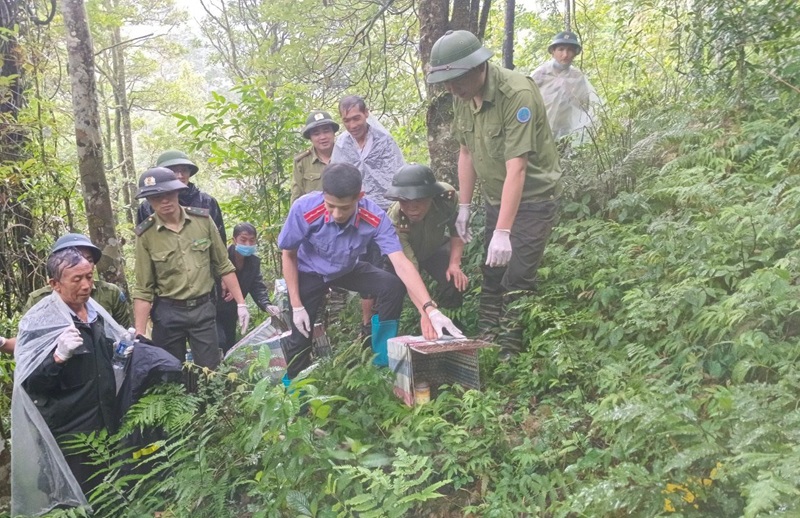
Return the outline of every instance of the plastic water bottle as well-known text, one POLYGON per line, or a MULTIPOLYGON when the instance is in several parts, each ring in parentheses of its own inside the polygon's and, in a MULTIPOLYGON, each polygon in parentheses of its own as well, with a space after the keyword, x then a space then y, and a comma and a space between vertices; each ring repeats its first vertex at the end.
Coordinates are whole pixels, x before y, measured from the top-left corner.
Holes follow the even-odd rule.
POLYGON ((136 333, 134 328, 130 328, 122 337, 115 347, 112 361, 112 365, 114 373, 117 391, 119 391, 124 377, 124 373, 128 358, 126 355, 128 348, 133 346, 135 339, 136 333))
POLYGON ((187 350, 185 356, 185 362, 188 363, 193 363, 193 357, 192 352, 191 350, 187 350))

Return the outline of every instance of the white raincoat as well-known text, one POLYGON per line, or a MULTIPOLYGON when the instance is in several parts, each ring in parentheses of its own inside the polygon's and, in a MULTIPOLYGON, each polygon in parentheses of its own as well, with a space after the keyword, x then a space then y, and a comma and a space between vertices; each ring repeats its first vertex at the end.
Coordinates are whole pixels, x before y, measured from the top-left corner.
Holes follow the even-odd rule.
POLYGON ((592 85, 580 70, 572 66, 562 71, 556 65, 555 60, 551 60, 536 68, 531 77, 538 86, 543 98, 548 118, 555 141, 574 133, 573 142, 577 145, 584 143, 588 138, 588 129, 598 125, 595 119, 594 108, 600 103, 600 99, 592 85))
MULTIPOLYGON (((31 373, 54 351, 56 338, 69 326, 73 325, 70 310, 57 293, 53 293, 32 307, 21 319, 15 354, 16 365, 11 409, 12 465, 11 477, 12 495, 12 516, 43 514, 60 504, 75 507, 89 507, 78 482, 73 475, 53 435, 36 406, 22 385, 31 373)), ((105 335, 116 343, 125 332, 101 306, 90 298, 88 302, 105 321, 105 335)))

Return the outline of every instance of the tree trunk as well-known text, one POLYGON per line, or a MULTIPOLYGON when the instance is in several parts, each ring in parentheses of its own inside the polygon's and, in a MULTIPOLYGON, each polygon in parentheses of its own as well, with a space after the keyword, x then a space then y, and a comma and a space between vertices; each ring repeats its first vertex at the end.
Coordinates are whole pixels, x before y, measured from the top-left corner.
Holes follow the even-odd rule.
MULTIPOLYGON (((120 27, 115 25, 112 35, 112 67, 114 95, 117 105, 117 112, 119 117, 120 131, 118 137, 118 160, 121 165, 123 197, 125 204, 125 212, 128 222, 133 224, 137 205, 135 196, 137 191, 136 186, 136 173, 134 159, 130 105, 127 94, 127 83, 125 59, 120 27)), ((114 9, 118 7, 118 2, 114 0, 114 9)))
MULTIPOLYGON (((420 0, 418 8, 420 31, 420 55, 424 71, 429 66, 432 45, 448 30, 470 30, 481 39, 485 30, 486 21, 491 0, 483 0, 482 10, 480 0, 453 0, 452 18, 450 16, 450 0, 420 0)), ((458 144, 452 136, 451 125, 453 119, 452 106, 452 96, 445 91, 441 85, 427 85, 427 96, 430 101, 426 118, 428 135, 427 136, 431 166, 435 174, 442 180, 458 186, 457 173, 458 144)))
MULTIPOLYGON (((12 0, 0 0, 0 25, 7 33, 0 40, 0 57, 2 61, 0 75, 8 82, 4 87, 5 94, 0 101, 0 166, 11 168, 14 172, 7 181, 0 182, 0 270, 4 297, 0 297, 0 307, 5 318, 10 319, 21 309, 28 295, 42 279, 36 274, 37 253, 31 244, 34 238, 33 217, 27 205, 18 198, 27 192, 22 180, 25 174, 17 167, 29 157, 26 147, 30 136, 24 131, 25 126, 16 123, 20 109, 25 106, 23 81, 25 69, 24 57, 25 53, 18 44, 16 30, 17 22, 17 3, 12 0)), ((7 481, 3 481, 3 488, 1 492, 5 491, 7 481)))
POLYGON ((503 66, 510 70, 514 69, 513 59, 514 43, 515 15, 515 0, 506 0, 505 15, 505 32, 503 44, 503 66))
POLYGON ((65 24, 69 74, 71 82, 79 171, 91 240, 103 250, 103 257, 98 265, 98 271, 103 278, 126 289, 123 262, 115 229, 115 219, 104 169, 93 48, 83 0, 61 0, 60 5, 65 24))

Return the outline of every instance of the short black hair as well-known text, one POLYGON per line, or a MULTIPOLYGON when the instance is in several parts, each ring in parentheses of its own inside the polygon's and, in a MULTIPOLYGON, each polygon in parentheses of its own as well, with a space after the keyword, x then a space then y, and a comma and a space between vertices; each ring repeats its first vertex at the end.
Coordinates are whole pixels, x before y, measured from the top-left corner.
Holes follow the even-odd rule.
POLYGON ((257 238, 257 232, 255 226, 248 222, 243 222, 236 225, 233 230, 233 237, 235 238, 243 233, 251 234, 257 238))
POLYGON ((345 114, 353 108, 357 108, 363 113, 367 113, 367 106, 363 97, 356 95, 348 95, 341 99, 338 106, 340 114, 345 114))
POLYGON ((82 261, 87 261, 81 252, 75 247, 69 247, 57 251, 51 254, 48 258, 46 265, 47 272, 50 279, 60 280, 63 273, 64 269, 74 267, 82 261))
POLYGON ((322 189, 324 193, 329 194, 338 198, 345 198, 358 196, 362 189, 362 179, 360 171, 355 167, 349 164, 341 163, 328 164, 323 170, 322 175, 322 189))

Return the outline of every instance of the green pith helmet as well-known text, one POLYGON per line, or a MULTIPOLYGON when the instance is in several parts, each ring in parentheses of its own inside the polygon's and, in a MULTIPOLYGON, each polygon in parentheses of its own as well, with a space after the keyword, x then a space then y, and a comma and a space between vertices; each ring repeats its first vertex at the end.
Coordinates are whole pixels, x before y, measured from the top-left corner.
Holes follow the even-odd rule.
POLYGON ((178 179, 173 171, 164 167, 156 167, 147 170, 141 175, 138 185, 139 189, 136 198, 139 199, 149 196, 167 193, 188 188, 185 184, 178 179))
POLYGON ((197 173, 199 169, 197 165, 194 164, 184 152, 176 150, 169 150, 162 153, 158 158, 156 163, 156 167, 162 167, 169 168, 170 166, 183 165, 189 166, 190 170, 190 177, 197 173))
POLYGON ((392 185, 385 191, 384 198, 391 200, 417 200, 435 196, 447 190, 441 183, 437 182, 432 171, 428 166, 417 164, 408 164, 401 167, 394 176, 392 180, 392 185))
POLYGON ((93 261, 96 265, 100 260, 102 256, 102 251, 90 241, 90 239, 84 235, 75 233, 70 233, 62 236, 55 242, 51 250, 51 254, 69 247, 84 247, 90 249, 93 257, 93 261))
POLYGON ((430 65, 427 76, 427 83, 431 84, 438 83, 454 79, 466 73, 470 70, 485 62, 493 55, 491 51, 484 47, 476 36, 467 30, 447 31, 447 32, 435 42, 431 50, 430 65))
POLYGON ((578 38, 577 35, 569 31, 565 31, 557 34, 554 38, 551 43, 548 47, 548 51, 551 55, 555 46, 562 45, 572 45, 576 50, 576 55, 580 54, 582 50, 582 47, 578 38))
POLYGON ((326 125, 330 125, 335 133, 339 130, 339 125, 334 121, 329 113, 324 111, 315 110, 311 112, 307 119, 306 124, 302 132, 303 137, 310 140, 310 132, 315 128, 326 125))

